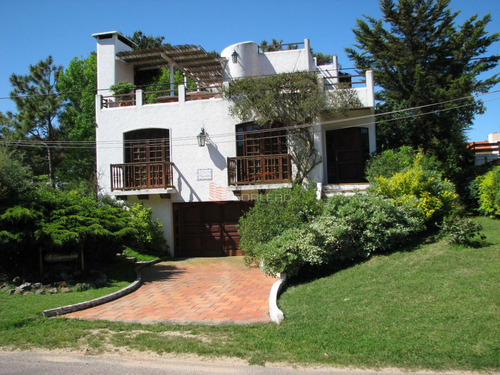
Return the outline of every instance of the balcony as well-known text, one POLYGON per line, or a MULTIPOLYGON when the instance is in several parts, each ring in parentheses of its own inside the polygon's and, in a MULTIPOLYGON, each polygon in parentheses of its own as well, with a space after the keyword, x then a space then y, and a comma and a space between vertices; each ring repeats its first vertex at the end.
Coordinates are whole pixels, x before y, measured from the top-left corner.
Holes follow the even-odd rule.
POLYGON ((139 106, 151 104, 184 102, 217 98, 222 98, 222 84, 199 85, 193 88, 180 84, 168 89, 152 91, 135 90, 135 92, 128 94, 104 96, 100 96, 101 109, 121 107, 139 106))
POLYGON ((267 155, 236 157, 231 157, 227 159, 228 165, 228 185, 256 185, 265 184, 286 183, 291 181, 291 163, 289 154, 280 154, 276 155, 267 155))
POLYGON ((165 189, 174 188, 173 183, 173 163, 167 162, 137 162, 139 163, 111 164, 111 191, 118 191, 143 190, 152 189, 165 189))

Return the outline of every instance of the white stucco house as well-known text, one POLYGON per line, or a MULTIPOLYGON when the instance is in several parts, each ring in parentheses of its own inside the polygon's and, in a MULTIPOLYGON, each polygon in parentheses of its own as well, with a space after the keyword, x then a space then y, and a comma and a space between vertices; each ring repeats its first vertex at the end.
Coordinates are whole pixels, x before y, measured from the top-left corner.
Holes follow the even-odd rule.
POLYGON ((315 72, 326 90, 339 90, 339 82, 347 82, 356 92, 361 103, 359 108, 351 109, 346 119, 314 124, 316 148, 322 154, 322 162, 311 172, 309 179, 317 182, 319 196, 363 186, 364 161, 375 149, 374 88, 372 71, 362 76, 348 76, 340 74, 335 55, 332 64, 318 66, 312 55, 308 38, 294 49, 263 53, 255 42, 243 42, 226 47, 218 57, 207 53, 200 47, 189 45, 134 51, 132 42, 115 31, 92 34, 97 41, 98 93, 96 103, 97 172, 100 192, 133 202, 138 201, 153 209, 154 217, 162 221, 171 255, 178 257, 239 255, 238 219, 258 193, 290 184, 293 169, 287 149, 285 128, 263 129, 251 122, 243 123, 229 114, 230 102, 221 96, 221 88, 235 79, 252 76, 262 76, 297 71, 315 72), (170 68, 172 78, 176 69, 197 86, 175 83, 151 96, 139 82, 149 72, 164 67, 170 68), (136 84, 136 91, 129 96, 113 95, 110 87, 121 80, 136 84))

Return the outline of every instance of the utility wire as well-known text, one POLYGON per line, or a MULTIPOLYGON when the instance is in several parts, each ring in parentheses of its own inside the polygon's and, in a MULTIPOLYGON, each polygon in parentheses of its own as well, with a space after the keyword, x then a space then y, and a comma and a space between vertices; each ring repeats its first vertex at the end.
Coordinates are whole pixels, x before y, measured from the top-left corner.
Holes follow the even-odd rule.
MULTIPOLYGON (((373 118, 411 111, 454 102, 471 98, 475 96, 469 96, 451 100, 387 112, 321 122, 281 128, 276 128, 260 129, 248 131, 213 134, 207 134, 209 139, 226 138, 217 140, 217 144, 232 143, 239 141, 238 137, 246 137, 254 135, 261 135, 258 137, 251 137, 250 140, 255 141, 293 136, 293 133, 264 135, 267 133, 278 133, 283 130, 289 131, 298 129, 319 127, 322 125, 330 125, 340 123, 345 123, 362 120, 368 120, 361 123, 357 122, 350 127, 368 126, 374 123, 373 118)), ((12 146, 25 147, 43 147, 71 149, 94 149, 97 147, 104 149, 119 148, 130 148, 143 142, 148 142, 151 144, 164 144, 169 147, 175 145, 176 147, 197 145, 194 135, 187 137, 179 137, 167 139, 160 141, 156 139, 121 140, 91 141, 66 141, 24 140, 3 140, 4 144, 12 146)), ((438 109, 428 112, 413 114, 407 116, 394 118, 375 120, 379 123, 385 123, 450 111, 469 106, 474 105, 474 103, 467 103, 448 108, 438 109)), ((500 96, 482 101, 486 102, 499 100, 500 96)), ((500 90, 496 90, 491 92, 475 95, 476 96, 500 92, 500 90)), ((313 133, 320 133, 323 129, 314 129, 313 133)))

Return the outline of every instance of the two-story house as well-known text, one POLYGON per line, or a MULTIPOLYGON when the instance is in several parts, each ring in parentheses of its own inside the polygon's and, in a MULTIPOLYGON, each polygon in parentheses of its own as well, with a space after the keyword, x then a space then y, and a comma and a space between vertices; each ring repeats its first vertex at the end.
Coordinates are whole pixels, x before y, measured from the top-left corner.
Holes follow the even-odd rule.
POLYGON ((264 53, 255 42, 238 43, 225 48, 219 56, 207 53, 200 47, 192 45, 166 46, 149 50, 134 50, 132 42, 116 31, 93 34, 97 41, 98 87, 96 106, 97 170, 100 193, 135 202, 140 202, 153 209, 154 217, 162 221, 170 252, 177 257, 200 256, 218 256, 239 254, 238 219, 259 193, 290 185, 293 169, 286 139, 286 128, 271 128, 250 122, 242 123, 230 114, 230 102, 222 96, 222 87, 233 80, 246 77, 256 77, 298 71, 315 72, 326 90, 340 90, 339 82, 346 82, 356 92, 361 105, 351 110, 342 121, 318 122, 312 126, 316 148, 322 154, 322 162, 309 174, 309 179, 317 182, 318 192, 324 196, 362 186, 364 163, 369 154, 375 151, 374 97, 372 71, 362 76, 348 76, 340 74, 335 55, 331 64, 318 66, 312 55, 309 40, 299 43, 296 48, 264 53), (152 93, 139 84, 151 72, 161 68, 170 69, 171 84, 152 93), (116 96, 109 88, 120 81, 136 84, 135 92, 116 96), (185 77, 183 83, 175 84, 173 76, 180 73, 185 77))

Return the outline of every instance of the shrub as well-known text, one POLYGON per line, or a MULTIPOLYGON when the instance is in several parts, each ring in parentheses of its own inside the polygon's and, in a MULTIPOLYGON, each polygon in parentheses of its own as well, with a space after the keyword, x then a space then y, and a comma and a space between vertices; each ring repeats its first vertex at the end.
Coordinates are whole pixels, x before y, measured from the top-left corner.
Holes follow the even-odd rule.
POLYGON ((386 150, 379 154, 374 156, 368 161, 365 172, 366 178, 369 182, 373 183, 377 177, 383 177, 390 178, 396 173, 402 173, 415 166, 417 162, 424 170, 433 170, 438 171, 439 167, 438 163, 434 157, 423 154, 422 152, 418 153, 409 146, 402 146, 398 149, 394 150, 386 150))
POLYGON ((396 150, 386 150, 379 154, 372 157, 367 163, 365 172, 367 181, 373 182, 375 178, 381 176, 389 178, 396 173, 404 171, 412 166, 415 158, 416 153, 410 146, 403 146, 396 150))
POLYGON ((455 191, 454 185, 448 179, 443 179, 440 173, 435 170, 426 168, 420 163, 424 155, 418 154, 412 167, 408 168, 405 172, 398 172, 390 177, 379 176, 374 178, 371 188, 375 192, 391 199, 396 205, 409 204, 417 208, 427 223, 435 223, 452 212, 454 203, 458 197, 455 191))
POLYGON ((297 185, 290 189, 284 188, 277 189, 265 195, 260 195, 255 204, 245 215, 240 218, 239 225, 239 232, 241 236, 240 247, 245 253, 247 262, 251 262, 255 258, 260 258, 261 249, 261 245, 268 242, 288 229, 300 227, 301 225, 310 221, 321 211, 322 203, 316 199, 316 192, 312 185, 308 188, 297 185))
MULTIPOLYGON (((110 90, 115 94, 113 95, 120 95, 131 94, 133 93, 135 89, 135 85, 132 83, 124 81, 120 81, 120 82, 110 86, 110 90)), ((132 97, 132 95, 130 95, 126 97, 132 97)))
POLYGON ((481 224, 474 222, 468 218, 452 216, 450 216, 443 221, 442 230, 448 239, 450 243, 458 244, 462 245, 471 246, 478 240, 485 240, 486 238, 481 232, 482 228, 481 224))
POLYGON ((260 258, 262 262, 262 269, 267 274, 273 274, 285 272, 289 275, 295 275, 304 264, 319 265, 325 261, 325 250, 318 243, 316 234, 308 228, 304 226, 299 228, 292 228, 285 231, 280 235, 275 237, 270 241, 261 245, 260 258))
POLYGON ((266 273, 272 273, 285 272, 291 275, 297 274, 302 267, 324 265, 334 262, 368 257, 376 251, 392 250, 404 245, 425 228, 421 217, 415 208, 408 206, 397 206, 380 196, 374 195, 358 194, 351 197, 343 196, 335 196, 330 198, 321 215, 317 216, 314 220, 288 229, 266 242, 259 245, 256 255, 261 262, 266 273))
POLYGON ((493 218, 496 217, 500 217, 500 166, 496 166, 490 171, 476 178, 477 193, 479 198, 479 211, 493 218))
POLYGON ((162 230, 161 232, 162 223, 152 219, 152 209, 143 207, 142 205, 136 204, 130 208, 131 220, 130 226, 131 226, 137 230, 137 241, 134 247, 135 247, 138 252, 147 254, 160 256, 166 254, 167 246, 162 230))
POLYGON ((360 258, 366 258, 376 251, 391 250, 403 245, 424 229, 423 221, 414 208, 406 205, 397 206, 380 196, 365 194, 357 194, 351 197, 343 196, 335 196, 329 199, 323 213, 311 226, 313 230, 319 234, 322 244, 328 251, 328 257, 332 260, 342 260, 360 258))
POLYGON ((84 251, 86 263, 102 263, 110 260, 127 245, 152 251, 158 249, 158 244, 163 243, 157 224, 152 221, 150 212, 138 206, 130 210, 115 203, 105 203, 77 191, 62 192, 43 185, 33 191, 27 200, 0 213, 0 242, 1 256, 5 260, 1 265, 6 272, 25 271, 29 273, 37 269, 39 258, 39 251, 44 252, 68 253, 84 251))

